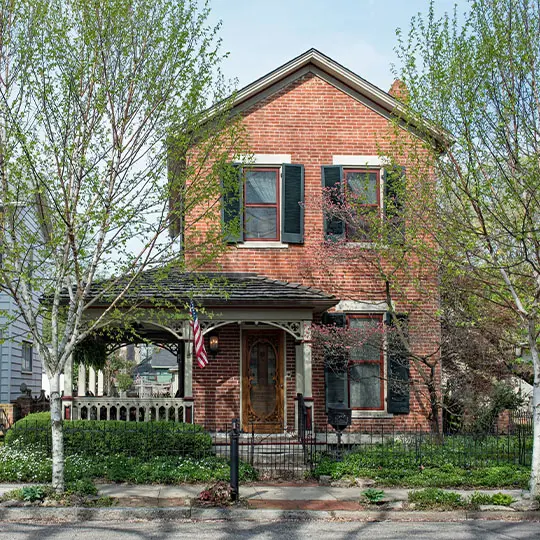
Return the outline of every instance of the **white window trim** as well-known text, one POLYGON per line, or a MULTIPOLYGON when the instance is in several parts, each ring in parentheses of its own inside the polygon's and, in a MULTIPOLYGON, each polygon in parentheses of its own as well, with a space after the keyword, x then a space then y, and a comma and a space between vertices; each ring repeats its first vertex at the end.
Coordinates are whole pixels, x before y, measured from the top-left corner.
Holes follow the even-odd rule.
POLYGON ((252 155, 244 155, 240 156, 238 161, 247 167, 251 165, 263 166, 264 165, 274 166, 278 165, 280 166, 284 163, 291 163, 291 154, 254 154, 252 155))
MULTIPOLYGON (((394 414, 386 412, 386 410, 382 411, 357 410, 352 410, 351 415, 353 419, 372 418, 379 418, 390 419, 394 417, 394 414)), ((385 386, 385 410, 386 408, 386 384, 385 386)))
POLYGON ((247 240, 242 243, 237 244, 237 249, 288 249, 289 245, 288 243, 283 243, 279 241, 261 241, 247 240))
POLYGON ((383 167, 391 162, 386 156, 368 155, 333 155, 333 165, 339 165, 347 167, 353 167, 357 166, 364 167, 383 167))
POLYGON ((374 313, 378 314, 388 312, 388 306, 385 301, 367 301, 345 300, 341 300, 335 307, 336 312, 351 313, 374 313))

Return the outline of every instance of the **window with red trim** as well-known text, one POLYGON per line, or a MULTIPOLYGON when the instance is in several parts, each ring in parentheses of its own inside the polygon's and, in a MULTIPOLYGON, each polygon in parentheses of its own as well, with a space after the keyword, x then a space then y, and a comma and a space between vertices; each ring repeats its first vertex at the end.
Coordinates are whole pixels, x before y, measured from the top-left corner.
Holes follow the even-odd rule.
POLYGON ((353 223, 347 223, 346 228, 346 238, 351 241, 364 242, 371 240, 371 229, 370 225, 374 217, 379 215, 380 201, 380 169, 344 169, 343 176, 344 174, 343 183, 347 202, 354 214, 353 223))
POLYGON ((327 407, 333 407, 342 402, 353 409, 362 410, 385 410, 384 391, 384 360, 383 341, 381 329, 382 321, 382 315, 376 314, 347 315, 347 325, 358 330, 362 344, 349 350, 342 369, 338 364, 326 365, 326 401, 327 407))
POLYGON ((369 410, 384 410, 384 359, 382 337, 380 330, 382 319, 382 315, 348 315, 348 327, 358 329, 362 336, 363 344, 350 350, 348 369, 348 383, 349 401, 351 408, 369 410))
POLYGON ((244 215, 244 240, 249 241, 274 241, 279 240, 280 221, 279 210, 279 188, 280 168, 254 168, 245 170, 244 215))

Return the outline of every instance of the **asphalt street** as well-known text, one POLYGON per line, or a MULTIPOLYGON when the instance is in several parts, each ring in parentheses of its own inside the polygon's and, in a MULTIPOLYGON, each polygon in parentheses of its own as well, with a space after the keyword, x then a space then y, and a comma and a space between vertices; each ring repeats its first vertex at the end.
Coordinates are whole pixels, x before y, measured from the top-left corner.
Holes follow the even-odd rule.
POLYGON ((112 539, 163 540, 189 538, 195 540, 244 539, 293 539, 350 540, 355 538, 390 539, 482 540, 515 540, 540 538, 540 522, 471 521, 453 523, 445 522, 353 522, 331 521, 223 522, 194 522, 160 521, 109 523, 97 522, 78 524, 2 523, 0 530, 0 540, 107 540, 112 539))

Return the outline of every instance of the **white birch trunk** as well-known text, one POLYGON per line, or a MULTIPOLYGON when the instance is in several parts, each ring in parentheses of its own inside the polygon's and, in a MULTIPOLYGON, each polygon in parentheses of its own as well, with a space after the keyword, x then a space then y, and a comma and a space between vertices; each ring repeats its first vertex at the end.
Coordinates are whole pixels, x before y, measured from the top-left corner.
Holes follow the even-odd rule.
POLYGON ((54 490, 59 493, 64 491, 64 455, 63 434, 62 411, 62 403, 60 391, 60 373, 55 373, 49 379, 51 390, 50 402, 52 435, 52 485, 54 490))
POLYGON ((529 330, 529 343, 530 345, 534 371, 533 394, 533 444, 531 470, 530 485, 531 499, 540 495, 540 361, 538 348, 536 343, 534 323, 530 323, 529 330))

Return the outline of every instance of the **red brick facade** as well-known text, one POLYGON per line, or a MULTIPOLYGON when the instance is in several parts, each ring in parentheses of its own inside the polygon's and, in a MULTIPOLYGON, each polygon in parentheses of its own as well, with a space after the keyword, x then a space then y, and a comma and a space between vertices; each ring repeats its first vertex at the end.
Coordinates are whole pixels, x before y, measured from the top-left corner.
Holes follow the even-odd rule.
MULTIPOLYGON (((278 91, 256 102, 242 113, 253 154, 291 155, 291 163, 305 165, 305 195, 304 244, 290 244, 284 249, 249 248, 249 243, 231 246, 219 262, 219 270, 232 272, 252 272, 280 280, 313 286, 344 299, 364 302, 385 300, 384 286, 364 262, 335 264, 330 272, 318 269, 312 264, 323 238, 323 213, 317 203, 321 196, 321 165, 332 165, 334 156, 376 156, 384 152, 390 124, 386 117, 316 74, 307 73, 278 91)), ((219 332, 224 351, 203 371, 195 368, 193 374, 193 392, 195 400, 195 420, 200 423, 209 422, 225 423, 240 413, 240 325, 228 325, 219 332)), ((422 308, 410 312, 411 343, 418 353, 429 353, 436 350, 440 339, 440 328, 435 315, 438 307, 435 273, 428 270, 418 277, 426 296, 419 295, 418 288, 409 287, 407 294, 399 300, 401 310, 408 311, 412 301, 422 300, 422 308)), ((430 409, 423 384, 412 384, 409 414, 378 417, 368 412, 354 422, 356 426, 379 425, 400 428, 428 428, 430 409)), ((287 334, 286 347, 286 410, 288 427, 294 426, 295 374, 295 340, 287 334)), ((314 419, 319 426, 326 423, 324 370, 320 364, 313 363, 313 380, 314 419)), ((411 365, 411 380, 417 381, 419 376, 411 365)))

